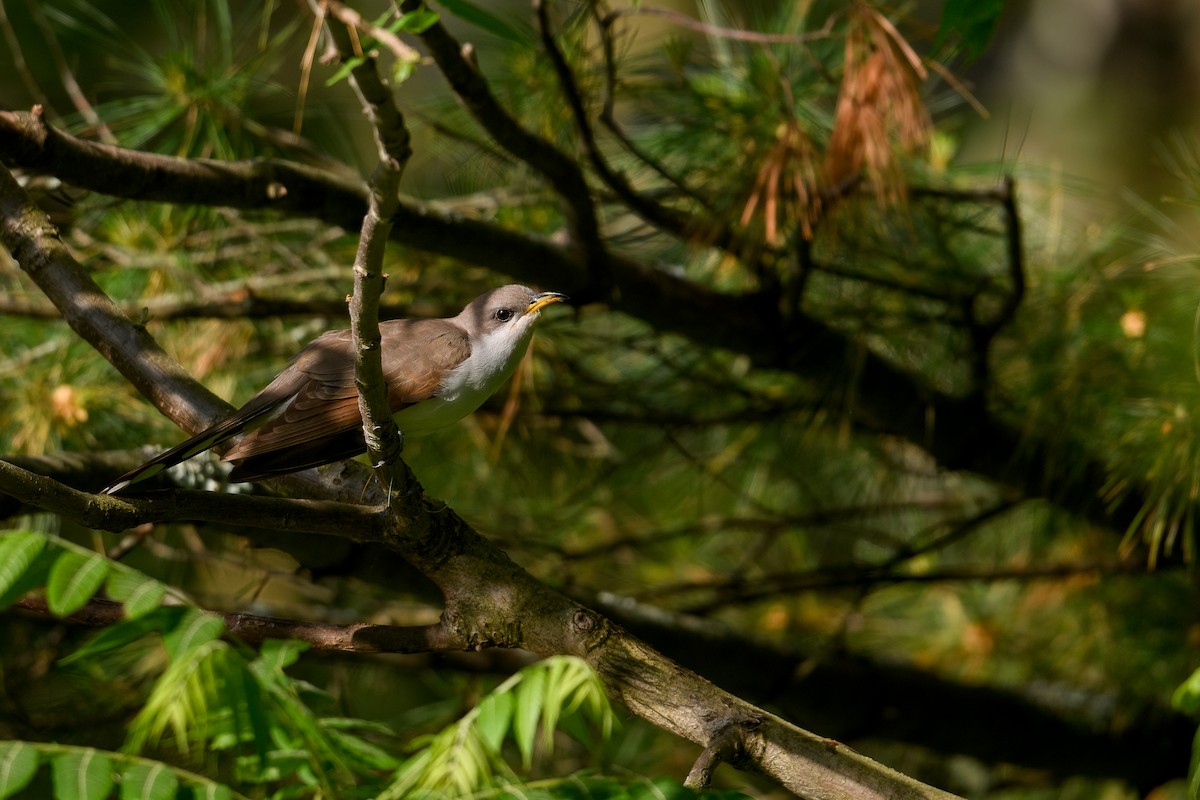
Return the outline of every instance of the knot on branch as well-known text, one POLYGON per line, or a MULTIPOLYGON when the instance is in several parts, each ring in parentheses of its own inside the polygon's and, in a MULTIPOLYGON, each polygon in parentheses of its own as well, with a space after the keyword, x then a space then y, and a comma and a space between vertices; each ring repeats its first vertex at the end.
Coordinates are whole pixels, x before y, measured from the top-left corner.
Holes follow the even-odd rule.
POLYGON ((727 717, 717 721, 713 735, 708 745, 697 759, 684 782, 686 787, 696 790, 708 788, 711 783, 713 770, 721 763, 727 763, 736 766, 748 758, 749 753, 753 748, 752 737, 764 720, 760 717, 747 717, 731 718, 727 717))
POLYGON ((612 625, 604 618, 585 608, 577 608, 572 615, 571 623, 572 631, 578 639, 584 652, 591 652, 603 644, 607 639, 611 631, 612 625))

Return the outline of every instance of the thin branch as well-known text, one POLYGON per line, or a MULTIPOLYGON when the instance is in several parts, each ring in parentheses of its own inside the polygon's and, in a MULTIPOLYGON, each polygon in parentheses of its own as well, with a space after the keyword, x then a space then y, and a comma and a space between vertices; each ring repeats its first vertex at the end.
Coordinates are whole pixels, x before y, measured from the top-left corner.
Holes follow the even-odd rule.
POLYGON ((550 59, 584 145, 584 149, 594 170, 615 195, 631 209, 649 222, 684 239, 695 237, 713 224, 689 218, 675 210, 657 203, 636 191, 623 176, 612 169, 599 148, 583 99, 573 73, 557 44, 549 22, 546 0, 536 0, 535 6, 542 43, 550 59))
MULTIPOLYGON (((314 652, 392 653, 418 653, 463 650, 463 643, 447 635, 444 626, 437 624, 422 626, 398 626, 363 623, 338 625, 241 613, 206 611, 206 613, 222 619, 228 633, 248 643, 257 644, 273 639, 290 639, 308 643, 314 652)), ((92 599, 80 610, 66 617, 66 621, 103 628, 124 621, 124 606, 120 603, 102 599, 92 599)), ((12 605, 44 616, 51 614, 45 598, 37 595, 27 595, 12 605)))
POLYGON ((181 490, 151 492, 141 496, 97 495, 72 488, 52 479, 23 469, 7 461, 0 460, 0 492, 30 506, 51 512, 97 530, 122 531, 147 523, 186 521, 203 521, 279 531, 298 531, 337 536, 359 542, 382 542, 386 522, 379 507, 322 500, 295 499, 181 490))
POLYGON ((144 328, 132 323, 74 259, 45 215, 32 203, 8 170, 0 165, 0 240, 21 267, 60 310, 72 329, 106 358, 145 396, 163 405, 174 407, 178 418, 188 430, 200 430, 231 409, 228 404, 198 384, 156 344, 144 328), (181 397, 189 398, 187 404, 178 404, 181 397))
POLYGON ((936 583, 986 583, 1016 581, 1062 580, 1083 576, 1114 576, 1147 577, 1154 575, 1142 561, 1134 559, 1106 560, 1010 567, 974 566, 954 567, 924 572, 899 572, 876 568, 847 567, 841 570, 831 568, 725 580, 682 582, 661 586, 639 594, 640 598, 661 597, 694 592, 711 593, 713 598, 675 606, 680 612, 704 616, 722 609, 776 599, 786 595, 838 589, 867 589, 882 585, 936 583))
POLYGON ((411 63, 420 62, 420 54, 413 48, 404 43, 398 36, 390 31, 374 26, 356 11, 335 0, 323 0, 322 4, 327 8, 328 12, 344 24, 371 36, 389 49, 397 59, 411 63))
MULTIPOLYGON (((439 21, 420 34, 439 68, 456 94, 479 124, 504 148, 542 174, 566 204, 569 226, 575 246, 581 249, 590 283, 597 289, 607 289, 612 278, 607 249, 600 231, 597 210, 584 174, 574 159, 549 141, 526 130, 493 95, 487 82, 471 59, 471 48, 460 44, 439 21)), ((404 12, 416 11, 423 4, 418 0, 406 0, 400 5, 404 12)))
POLYGON ((605 86, 603 103, 599 119, 623 147, 636 158, 706 211, 712 214, 713 206, 702 194, 693 190, 656 160, 652 158, 627 135, 617 120, 615 109, 616 102, 617 70, 613 24, 617 18, 611 14, 603 15, 599 4, 593 4, 593 15, 598 26, 604 61, 605 86))
POLYGON ((753 719, 724 721, 719 731, 697 759, 684 782, 685 786, 696 791, 710 788, 713 770, 722 763, 736 764, 745 757, 748 739, 761 720, 753 719))
POLYGON ((680 12, 669 9, 646 6, 638 6, 610 12, 605 19, 606 23, 624 16, 641 15, 652 15, 666 18, 680 26, 712 37, 763 44, 797 44, 806 45, 813 41, 830 37, 834 20, 832 16, 828 18, 821 29, 806 34, 773 34, 723 27, 702 22, 680 12))

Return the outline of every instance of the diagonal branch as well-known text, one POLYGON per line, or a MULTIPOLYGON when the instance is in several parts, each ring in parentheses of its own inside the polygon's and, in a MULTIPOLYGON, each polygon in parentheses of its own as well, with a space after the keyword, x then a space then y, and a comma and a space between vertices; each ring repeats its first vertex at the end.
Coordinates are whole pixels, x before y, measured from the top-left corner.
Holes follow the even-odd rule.
MULTIPOLYGON (((528 131, 500 103, 492 93, 487 81, 471 59, 471 47, 458 42, 439 21, 420 34, 438 67, 456 94, 479 124, 504 148, 542 174, 566 204, 569 230, 584 259, 589 282, 604 288, 611 278, 608 262, 609 256, 600 230, 596 207, 584 174, 574 159, 547 140, 528 131)), ((423 6, 421 0, 406 0, 400 5, 403 12, 412 12, 423 6)))
MULTIPOLYGON (((419 653, 461 649, 461 643, 448 639, 442 625, 400 626, 364 623, 337 625, 240 613, 206 611, 222 619, 228 632, 247 643, 256 644, 272 639, 294 639, 308 643, 311 650, 321 652, 387 653, 419 653)), ((125 612, 122 603, 97 598, 90 601, 81 609, 65 618, 69 621, 91 626, 108 626, 123 621, 125 612)), ((16 602, 14 606, 46 616, 51 613, 45 598, 30 594, 16 602)))
POLYGON ((622 202, 649 222, 685 240, 696 236, 716 223, 691 219, 678 211, 659 204, 637 192, 623 176, 611 168, 600 149, 581 94, 573 73, 557 43, 551 29, 545 0, 536 0, 535 7, 543 46, 554 69, 582 140, 585 152, 597 175, 622 202))
POLYGON ((142 497, 97 495, 75 489, 52 479, 23 469, 8 461, 0 460, 0 492, 30 506, 50 511, 93 529, 117 532, 147 523, 183 521, 212 522, 277 531, 293 531, 332 535, 358 542, 380 541, 385 524, 380 507, 334 501, 267 497, 182 490, 152 492, 142 497))

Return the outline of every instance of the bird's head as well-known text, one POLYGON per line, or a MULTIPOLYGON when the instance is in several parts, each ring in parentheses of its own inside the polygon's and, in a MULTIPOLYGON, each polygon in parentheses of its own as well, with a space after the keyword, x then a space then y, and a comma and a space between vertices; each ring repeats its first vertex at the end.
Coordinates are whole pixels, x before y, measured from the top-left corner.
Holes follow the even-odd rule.
POLYGON ((536 292, 528 287, 513 284, 501 287, 478 297, 462 310, 458 320, 472 333, 472 337, 494 337, 515 343, 527 338, 535 321, 543 308, 553 303, 568 300, 567 296, 557 292, 536 292))

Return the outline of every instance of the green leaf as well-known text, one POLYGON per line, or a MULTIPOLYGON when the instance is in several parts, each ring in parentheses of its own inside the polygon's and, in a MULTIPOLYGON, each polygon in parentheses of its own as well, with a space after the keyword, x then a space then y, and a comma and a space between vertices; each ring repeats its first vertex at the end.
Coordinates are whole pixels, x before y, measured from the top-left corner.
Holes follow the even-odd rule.
POLYGON ((232 790, 228 787, 222 784, 212 783, 207 783, 191 787, 191 792, 188 796, 194 800, 232 800, 233 796, 232 790))
MULTIPOLYGON (((39 533, 28 531, 5 533, 0 539, 0 596, 6 595, 10 589, 18 585, 19 580, 29 568, 45 546, 47 541, 46 537, 39 533)), ((5 606, 17 598, 13 597, 5 606)))
POLYGON ((1197 669, 1176 689, 1172 696, 1171 703, 1174 708, 1187 714, 1194 714, 1200 710, 1200 669, 1197 669))
POLYGON ((122 772, 120 796, 122 800, 171 800, 175 798, 179 782, 174 772, 166 764, 160 763, 148 764, 138 763, 130 766, 122 772))
POLYGON ((470 0, 439 0, 440 4, 448 10, 451 14, 496 36, 515 43, 528 46, 532 44, 530 36, 522 33, 499 17, 486 10, 470 0))
POLYGON ((13 796, 30 783, 36 773, 38 765, 38 752, 34 747, 19 741, 0 742, 0 800, 13 796))
POLYGON ((153 611, 131 620, 121 622, 106 628, 76 651, 60 660, 59 664, 66 664, 120 648, 140 639, 152 632, 168 630, 177 626, 188 610, 182 607, 159 607, 153 611))
POLYGON ((485 744, 494 752, 499 752, 501 744, 511 725, 515 706, 515 700, 511 692, 492 692, 483 698, 477 708, 475 726, 485 744))
POLYGON ((97 751, 88 749, 81 752, 68 752, 54 757, 51 763, 51 775, 56 798, 60 800, 103 800, 111 791, 114 783, 112 763, 108 757, 97 751))
POLYGON ((516 705, 513 721, 513 734, 522 757, 522 763, 527 768, 531 767, 537 724, 543 712, 545 695, 546 673, 544 669, 531 669, 524 674, 523 679, 515 689, 516 705))
POLYGON ((281 671, 295 664, 301 654, 310 647, 308 643, 295 640, 281 640, 276 639, 265 641, 255 662, 276 671, 281 671))
POLYGON ((332 741, 348 756, 353 758, 370 769, 385 771, 393 771, 401 765, 401 760, 381 747, 360 737, 328 725, 329 720, 323 719, 320 724, 332 741))
POLYGON ((402 59, 398 59, 393 62, 392 71, 392 81, 396 86, 408 80, 414 73, 417 65, 415 62, 402 59))
POLYGON ((331 87, 344 80, 349 76, 352 71, 366 62, 367 56, 357 56, 346 60, 341 64, 331 77, 324 82, 327 87, 331 87))
POLYGON ((109 563, 105 557, 99 554, 86 554, 73 551, 65 551, 59 556, 51 569, 47 585, 47 601, 50 611, 59 616, 66 616, 82 608, 99 589, 108 573, 109 563))
POLYGON ((439 15, 435 12, 425 9, 420 9, 403 14, 386 27, 391 33, 397 33, 401 31, 417 34, 421 34, 439 21, 439 15))
POLYGON ((165 632, 163 638, 165 646, 172 660, 180 659, 196 648, 220 637, 224 630, 224 622, 220 617, 194 609, 187 609, 177 625, 165 632))
POLYGON ((166 587, 161 583, 136 571, 124 568, 115 568, 109 576, 106 586, 107 593, 113 600, 123 603, 126 616, 130 619, 136 619, 158 608, 166 592, 166 587))

